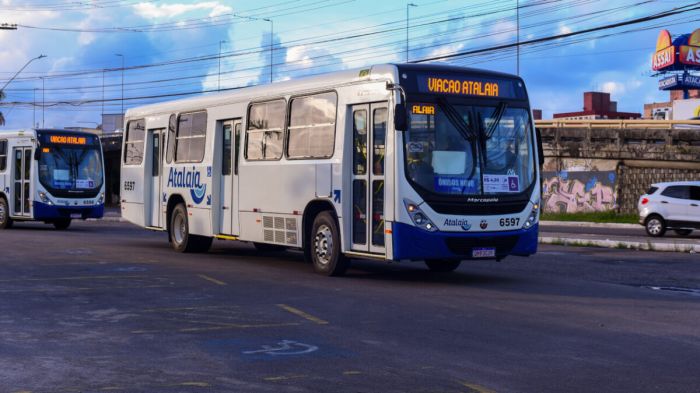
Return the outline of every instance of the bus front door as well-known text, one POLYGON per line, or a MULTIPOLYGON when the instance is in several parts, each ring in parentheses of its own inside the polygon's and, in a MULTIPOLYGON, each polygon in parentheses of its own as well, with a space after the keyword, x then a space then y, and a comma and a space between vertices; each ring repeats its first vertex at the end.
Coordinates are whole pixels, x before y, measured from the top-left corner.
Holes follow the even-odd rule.
POLYGON ((16 147, 13 154, 14 160, 14 180, 13 205, 14 215, 18 216, 31 217, 31 212, 30 196, 32 149, 31 147, 16 147))
POLYGON ((223 141, 222 142, 222 156, 221 196, 221 208, 219 216, 219 223, 220 233, 224 235, 238 235, 239 231, 238 210, 239 206, 238 193, 238 177, 239 145, 241 133, 241 119, 226 120, 222 122, 223 141))
POLYGON ((385 150, 388 106, 386 102, 353 106, 353 151, 352 196, 352 250, 381 254, 385 254, 384 192, 385 174, 385 150))
POLYGON ((163 172, 163 158, 165 129, 151 129, 149 133, 151 141, 151 163, 150 184, 151 188, 150 201, 149 215, 150 219, 148 226, 156 228, 164 228, 163 221, 162 207, 164 203, 163 198, 162 174, 163 172))

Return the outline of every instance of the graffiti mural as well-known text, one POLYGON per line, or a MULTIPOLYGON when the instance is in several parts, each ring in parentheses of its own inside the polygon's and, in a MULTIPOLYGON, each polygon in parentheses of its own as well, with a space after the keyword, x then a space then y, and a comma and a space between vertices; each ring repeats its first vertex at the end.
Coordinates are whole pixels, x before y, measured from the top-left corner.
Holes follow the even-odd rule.
POLYGON ((574 213, 579 212, 592 212, 613 210, 616 206, 616 197, 615 186, 617 175, 614 170, 606 171, 591 170, 573 171, 562 170, 558 172, 543 172, 543 208, 548 212, 574 213))

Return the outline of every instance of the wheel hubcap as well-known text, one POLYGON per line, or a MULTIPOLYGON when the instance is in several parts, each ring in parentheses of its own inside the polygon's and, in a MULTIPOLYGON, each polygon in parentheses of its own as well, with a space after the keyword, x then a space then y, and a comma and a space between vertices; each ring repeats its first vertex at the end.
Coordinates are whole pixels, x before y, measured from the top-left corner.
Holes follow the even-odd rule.
POLYGON ((178 214, 175 217, 173 224, 173 231, 175 240, 177 244, 182 244, 185 238, 187 231, 185 219, 182 215, 178 214))
POLYGON ((332 253, 333 245, 333 241, 331 229, 326 225, 321 225, 318 229, 314 239, 314 249, 318 260, 322 265, 326 265, 330 262, 332 253))
POLYGON ((662 228, 661 223, 658 219, 651 219, 647 225, 648 229, 650 233, 655 235, 660 233, 662 228))

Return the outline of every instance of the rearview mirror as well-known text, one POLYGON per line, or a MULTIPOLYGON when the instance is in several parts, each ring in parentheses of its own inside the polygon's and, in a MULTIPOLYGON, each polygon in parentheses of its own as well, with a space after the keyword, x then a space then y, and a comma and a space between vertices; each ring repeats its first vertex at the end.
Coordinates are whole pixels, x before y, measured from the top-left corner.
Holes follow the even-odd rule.
POLYGON ((539 128, 535 128, 537 143, 538 154, 539 162, 540 167, 544 165, 545 160, 543 147, 542 140, 541 132, 539 128))
POLYGON ((400 131, 406 131, 408 128, 408 117, 405 104, 401 103, 396 104, 394 112, 394 126, 395 130, 400 131))

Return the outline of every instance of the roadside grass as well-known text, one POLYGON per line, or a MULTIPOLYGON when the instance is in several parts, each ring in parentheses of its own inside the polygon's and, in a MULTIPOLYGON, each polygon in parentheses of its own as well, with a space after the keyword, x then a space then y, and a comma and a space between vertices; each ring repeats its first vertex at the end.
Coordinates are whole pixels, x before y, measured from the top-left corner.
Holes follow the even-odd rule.
POLYGON ((563 213, 542 212, 541 220, 552 221, 575 221, 584 222, 607 223, 614 223, 637 224, 639 219, 637 214, 623 214, 610 211, 605 212, 563 213))

